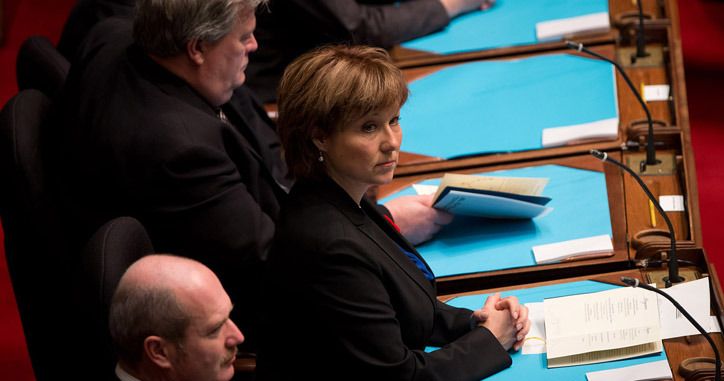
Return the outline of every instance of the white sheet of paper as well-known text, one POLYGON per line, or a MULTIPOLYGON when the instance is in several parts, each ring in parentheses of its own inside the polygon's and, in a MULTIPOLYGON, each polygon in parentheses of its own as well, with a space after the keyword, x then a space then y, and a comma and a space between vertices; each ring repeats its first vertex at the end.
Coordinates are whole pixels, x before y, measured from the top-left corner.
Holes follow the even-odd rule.
POLYGON ((594 139, 614 140, 618 137, 619 119, 616 117, 582 124, 567 126, 545 128, 542 132, 542 147, 552 147, 565 145, 572 142, 594 139))
POLYGON ((412 186, 415 191, 418 195, 433 195, 437 192, 438 186, 434 185, 418 184, 413 184, 412 186))
POLYGON ((531 327, 525 339, 521 350, 523 355, 545 353, 545 323, 543 302, 526 303, 525 305, 528 309, 529 319, 531 322, 531 327))
POLYGON ((652 362, 640 364, 632 366, 586 373, 587 381, 623 381, 640 380, 673 378, 673 376, 667 360, 661 360, 652 362))
POLYGON ((536 38, 541 41, 557 39, 577 33, 587 32, 591 33, 596 32, 604 32, 610 30, 610 22, 608 12, 601 12, 591 14, 567 18, 546 21, 540 22, 536 24, 536 38))
POLYGON ((684 203, 684 199, 682 195, 660 195, 659 198, 659 203, 663 210, 667 212, 681 212, 685 211, 684 203))
POLYGON ((607 235, 601 235, 597 236, 571 240, 548 244, 534 246, 532 248, 536 263, 540 264, 556 262, 571 257, 579 256, 596 253, 608 253, 613 252, 613 247, 611 238, 607 235))
MULTIPOLYGON (((710 316, 709 324, 709 328, 706 330, 709 332, 722 332, 721 328, 717 319, 716 316, 710 316)), ((705 326, 702 327, 706 328, 705 326)))
POLYGON ((670 89, 670 85, 645 85, 644 90, 643 96, 646 102, 653 101, 665 101, 669 100, 670 89))
POLYGON ((550 365, 550 359, 586 353, 626 348, 661 341, 656 294, 646 290, 626 287, 594 293, 547 299, 544 300, 546 343, 547 356, 550 365))
MULTIPOLYGON (((700 279, 677 284, 671 287, 662 290, 677 301, 704 329, 711 329, 710 306, 709 279, 707 278, 700 279)), ((657 295, 661 325, 661 334, 663 339, 699 334, 698 330, 664 297, 657 295)))

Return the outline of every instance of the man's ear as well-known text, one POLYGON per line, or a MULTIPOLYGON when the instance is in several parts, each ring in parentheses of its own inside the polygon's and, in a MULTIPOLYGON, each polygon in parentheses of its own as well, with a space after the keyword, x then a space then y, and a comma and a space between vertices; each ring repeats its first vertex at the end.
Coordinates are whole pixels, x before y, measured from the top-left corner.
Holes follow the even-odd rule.
POLYGON ((176 347, 171 343, 158 336, 149 336, 144 341, 144 351, 146 356, 159 367, 164 369, 168 369, 172 367, 171 357, 175 354, 176 347))
POLYGON ((327 150, 327 141, 326 136, 321 130, 317 129, 316 128, 312 135, 312 141, 319 151, 326 152, 327 150))
POLYGON ((208 46, 206 42, 195 38, 186 43, 186 53, 190 60, 197 65, 203 64, 205 60, 205 53, 208 46))

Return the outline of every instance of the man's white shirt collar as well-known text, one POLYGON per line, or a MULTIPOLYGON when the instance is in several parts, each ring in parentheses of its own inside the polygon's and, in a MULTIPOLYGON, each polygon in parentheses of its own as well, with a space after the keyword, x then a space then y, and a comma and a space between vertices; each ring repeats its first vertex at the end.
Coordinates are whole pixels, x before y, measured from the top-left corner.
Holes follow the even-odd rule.
POLYGON ((141 381, 128 373, 118 364, 116 364, 115 373, 119 379, 121 381, 141 381))

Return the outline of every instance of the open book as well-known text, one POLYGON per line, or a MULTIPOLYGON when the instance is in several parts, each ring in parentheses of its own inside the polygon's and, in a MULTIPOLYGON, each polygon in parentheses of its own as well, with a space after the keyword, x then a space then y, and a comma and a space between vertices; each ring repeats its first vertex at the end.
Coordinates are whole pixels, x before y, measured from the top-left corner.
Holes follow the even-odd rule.
POLYGON ((624 287, 601 292, 554 298, 544 300, 545 329, 548 368, 604 362, 640 356, 660 352, 663 347, 661 340, 659 315, 656 294, 639 288, 624 287))
POLYGON ((503 218, 524 219, 538 217, 546 214, 553 209, 545 206, 552 199, 541 195, 548 180, 540 178, 491 177, 448 173, 444 175, 434 197, 433 207, 448 211, 454 214, 493 218, 503 218))

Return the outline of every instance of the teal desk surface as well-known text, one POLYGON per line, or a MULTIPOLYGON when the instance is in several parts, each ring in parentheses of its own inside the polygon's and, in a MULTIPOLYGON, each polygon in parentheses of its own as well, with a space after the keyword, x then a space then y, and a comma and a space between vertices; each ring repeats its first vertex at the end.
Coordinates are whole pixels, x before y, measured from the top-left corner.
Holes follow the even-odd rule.
MULTIPOLYGON (((585 373, 589 372, 630 366, 653 361, 667 360, 666 354, 663 350, 660 354, 650 355, 631 359, 595 364, 548 369, 545 354, 524 355, 520 352, 512 353, 513 363, 511 367, 485 379, 488 380, 532 380, 541 381, 586 380, 585 373)), ((578 281, 517 290, 501 293, 502 296, 515 295, 522 303, 541 302, 546 298, 597 292, 619 287, 614 285, 593 281, 578 281)), ((483 304, 488 294, 478 294, 454 298, 447 302, 448 304, 473 310, 480 308, 483 304)))
MULTIPOLYGON (((451 224, 443 228, 434 239, 416 247, 438 278, 442 277, 523 267, 536 266, 531 246, 606 234, 613 236, 605 173, 556 165, 543 165, 488 173, 484 175, 496 176, 549 178, 549 182, 542 195, 553 198, 548 205, 554 210, 545 216, 527 220, 495 220, 457 216, 451 224)), ((381 200, 381 202, 403 195, 416 194, 412 188, 408 187, 381 200)), ((440 179, 422 181, 427 184, 438 184, 440 179)))
POLYGON ((535 44, 539 42, 536 36, 536 24, 540 22, 604 12, 609 12, 608 0, 497 0, 495 6, 488 10, 472 12, 456 18, 443 30, 402 44, 406 48, 440 54, 450 54, 492 49, 505 47, 535 44))
POLYGON ((542 131, 547 128, 575 125, 615 118, 619 116, 614 67, 606 62, 568 54, 552 54, 514 60, 473 62, 444 68, 410 83, 410 97, 400 112, 403 131, 401 151, 448 159, 488 153, 513 152, 542 149, 542 131))

